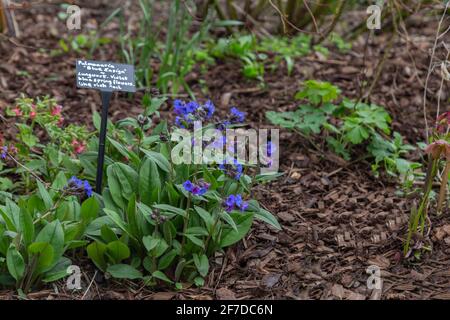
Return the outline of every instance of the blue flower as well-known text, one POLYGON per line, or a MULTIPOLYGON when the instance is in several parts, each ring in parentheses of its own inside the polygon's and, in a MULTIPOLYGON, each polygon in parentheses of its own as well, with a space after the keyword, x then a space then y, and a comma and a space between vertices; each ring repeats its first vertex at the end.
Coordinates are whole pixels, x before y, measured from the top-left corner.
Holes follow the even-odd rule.
POLYGON ((235 107, 232 107, 230 111, 231 111, 231 122, 234 123, 241 123, 245 121, 245 114, 246 113, 242 112, 235 107))
POLYGON ((235 200, 236 200, 234 195, 229 195, 225 201, 224 203, 225 209, 228 213, 229 212, 233 211, 235 204, 235 200))
POLYGON ((219 165, 219 169, 229 176, 233 177, 235 180, 239 180, 241 177, 243 173, 243 165, 239 163, 240 162, 236 159, 232 158, 227 158, 225 162, 220 164, 219 165))
POLYGON ((179 127, 183 129, 185 129, 184 122, 183 124, 183 119, 179 116, 177 116, 175 120, 175 124, 179 127))
POLYGON ((184 102, 180 100, 175 100, 174 103, 174 112, 178 115, 185 115, 187 113, 186 110, 186 106, 184 102))
POLYGON ((0 155, 2 159, 6 159, 7 154, 8 150, 8 147, 7 146, 3 146, 1 149, 1 155, 0 155))
POLYGON ((72 176, 68 182, 69 186, 69 188, 83 190, 88 197, 92 197, 93 193, 93 190, 91 186, 87 180, 84 180, 84 181, 74 176, 72 176))
POLYGON ((190 180, 188 180, 184 182, 183 185, 184 189, 189 192, 193 192, 192 191, 194 187, 194 186, 190 180))
POLYGON ((82 188, 83 186, 83 181, 74 176, 73 175, 69 181, 69 184, 73 184, 74 185, 78 188, 82 188))
POLYGON ((212 117, 215 111, 215 107, 213 103, 209 100, 203 105, 203 109, 206 113, 206 118, 209 119, 212 117))
POLYGON ((204 195, 208 190, 210 186, 211 185, 203 180, 199 180, 197 184, 192 183, 190 180, 188 180, 183 183, 183 185, 184 189, 189 192, 193 194, 193 195, 200 196, 204 195))
POLYGON ((277 149, 275 143, 274 143, 270 141, 270 142, 267 143, 267 155, 270 157, 275 153, 277 149))
POLYGON ((242 195, 239 194, 235 195, 229 195, 224 202, 224 207, 227 212, 231 212, 232 211, 236 208, 240 209, 241 212, 245 211, 248 207, 248 202, 244 201, 243 202, 242 195))
POLYGON ((92 197, 93 193, 93 190, 91 186, 87 180, 85 180, 84 183, 84 189, 86 193, 86 194, 88 197, 92 197))
POLYGON ((198 103, 194 101, 189 101, 185 106, 185 110, 187 114, 190 114, 195 112, 200 107, 198 103))

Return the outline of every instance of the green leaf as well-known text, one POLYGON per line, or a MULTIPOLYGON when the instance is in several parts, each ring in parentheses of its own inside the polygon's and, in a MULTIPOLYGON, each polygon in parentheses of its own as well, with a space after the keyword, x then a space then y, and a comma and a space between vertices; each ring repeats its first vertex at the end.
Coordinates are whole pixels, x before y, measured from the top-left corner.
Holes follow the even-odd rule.
POLYGON ((221 247, 226 247, 231 245, 239 241, 247 234, 251 227, 253 220, 253 213, 244 214, 238 213, 231 213, 230 215, 232 216, 236 223, 238 231, 228 228, 229 229, 224 228, 222 235, 221 242, 221 247))
POLYGON ((28 251, 31 255, 35 255, 37 259, 36 267, 36 271, 39 273, 56 263, 54 263, 54 250, 52 246, 47 242, 34 242, 28 247, 28 251))
POLYGON ((59 259, 60 259, 64 252, 64 231, 61 224, 57 219, 44 227, 36 237, 35 242, 47 242, 53 247, 54 251, 53 261, 52 265, 56 264, 59 259))
POLYGON ((177 255, 177 251, 174 249, 172 249, 172 250, 163 255, 160 259, 158 264, 158 268, 159 270, 163 270, 169 267, 177 255))
POLYGON ((100 270, 105 271, 106 267, 106 263, 104 257, 105 252, 106 254, 107 247, 105 244, 98 242, 94 242, 87 246, 87 252, 88 256, 100 270))
POLYGON ((21 209, 20 220, 20 228, 22 233, 25 246, 27 246, 33 242, 35 235, 35 230, 32 217, 28 211, 29 210, 21 209))
POLYGON ((71 264, 71 260, 65 257, 62 257, 52 269, 47 272, 42 280, 43 282, 47 283, 56 281, 65 277, 68 275, 68 268, 71 264))
POLYGON ((135 268, 130 265, 124 264, 116 264, 108 267, 107 270, 108 273, 115 278, 122 279, 128 279, 133 280, 138 279, 142 279, 143 276, 141 272, 135 268))
POLYGON ((158 205, 154 205, 151 207, 159 209, 165 212, 167 212, 174 213, 183 217, 187 216, 186 215, 186 211, 182 209, 172 206, 164 204, 156 204, 158 205))
POLYGON ((369 137, 369 135, 368 130, 361 126, 356 125, 358 126, 355 126, 346 133, 345 138, 351 142, 353 144, 359 144, 369 137))
POLYGON ((152 275, 153 277, 164 281, 168 283, 172 283, 174 282, 170 280, 163 272, 159 271, 156 271, 152 273, 152 275))
POLYGON ((37 181, 38 189, 39 189, 39 193, 41 197, 44 202, 46 209, 49 210, 53 205, 53 201, 45 186, 39 181, 37 181))
POLYGON ((202 240, 193 235, 187 234, 185 234, 186 237, 196 245, 202 248, 204 248, 204 244, 202 240))
POLYGON ((206 226, 209 231, 211 232, 213 224, 214 224, 214 220, 212 216, 209 212, 202 208, 197 206, 194 206, 195 210, 205 223, 206 226))
POLYGON ((136 239, 127 226, 123 220, 118 213, 112 210, 107 209, 103 209, 103 210, 108 217, 121 229, 128 235, 132 238, 135 239, 136 239))
POLYGON ((139 174, 139 193, 141 197, 142 202, 146 204, 146 205, 150 205, 158 201, 159 193, 161 189, 161 185, 160 176, 156 163, 151 158, 146 158, 143 162, 139 174))
POLYGON ((20 281, 24 275, 25 269, 25 263, 23 258, 19 251, 13 246, 10 246, 7 252, 6 261, 8 270, 11 275, 16 281, 20 281))
POLYGON ((261 207, 259 205, 255 200, 251 200, 250 202, 249 200, 249 210, 254 212, 254 217, 272 226, 278 230, 281 230, 281 227, 277 219, 273 214, 261 207))
POLYGON ((107 250, 108 254, 112 257, 116 264, 117 263, 118 263, 125 259, 129 258, 130 256, 130 251, 127 245, 120 241, 114 241, 107 244, 107 250))
POLYGON ((141 148, 141 151, 145 153, 145 155, 156 163, 160 169, 168 173, 170 172, 170 164, 169 162, 162 154, 152 151, 141 148))
POLYGON ((81 219, 86 223, 88 223, 97 218, 99 210, 100 210, 100 206, 96 197, 90 197, 82 203, 81 208, 81 219))
POLYGON ((162 239, 156 238, 151 237, 153 236, 146 236, 142 239, 144 245, 148 252, 152 250, 158 245, 161 240, 162 239))
POLYGON ((237 232, 238 230, 236 225, 233 219, 230 214, 221 210, 219 213, 220 217, 237 232))
POLYGON ((194 263, 198 271, 202 277, 204 277, 208 274, 209 268, 209 263, 208 258, 205 254, 201 255, 194 254, 193 257, 194 263))

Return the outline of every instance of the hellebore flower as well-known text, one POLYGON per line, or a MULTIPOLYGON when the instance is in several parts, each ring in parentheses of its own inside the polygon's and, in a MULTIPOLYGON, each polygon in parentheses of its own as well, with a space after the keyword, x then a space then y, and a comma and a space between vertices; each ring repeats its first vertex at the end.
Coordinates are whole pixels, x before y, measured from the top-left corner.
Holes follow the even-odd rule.
POLYGON ((448 159, 450 159, 450 143, 444 140, 438 140, 426 146, 425 153, 431 154, 431 155, 433 159, 436 159, 443 155, 448 159))
POLYGON ((437 119, 436 124, 436 128, 439 133, 445 133, 445 132, 448 128, 450 124, 450 111, 449 111, 440 115, 437 119))

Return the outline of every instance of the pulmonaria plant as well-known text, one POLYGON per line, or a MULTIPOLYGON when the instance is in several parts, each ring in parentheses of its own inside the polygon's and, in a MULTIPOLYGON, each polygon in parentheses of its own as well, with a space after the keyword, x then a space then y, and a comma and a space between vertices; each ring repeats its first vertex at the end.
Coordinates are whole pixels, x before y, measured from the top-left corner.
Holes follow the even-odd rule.
POLYGON ((65 125, 65 120, 63 114, 63 106, 56 103, 55 99, 50 99, 49 96, 34 100, 27 98, 22 98, 18 99, 14 108, 7 109, 6 115, 17 118, 16 125, 19 130, 19 135, 18 140, 22 141, 24 147, 29 148, 35 147, 39 141, 36 135, 36 130, 42 130, 46 132, 52 144, 58 145, 58 149, 75 154, 83 153, 86 149, 85 141, 91 136, 85 127, 72 124, 65 125))

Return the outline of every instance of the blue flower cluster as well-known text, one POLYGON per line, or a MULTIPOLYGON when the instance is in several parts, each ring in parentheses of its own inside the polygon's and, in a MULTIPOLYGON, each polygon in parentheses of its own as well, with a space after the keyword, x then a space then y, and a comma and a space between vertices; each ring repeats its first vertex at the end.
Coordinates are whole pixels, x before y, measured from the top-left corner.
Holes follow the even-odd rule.
POLYGON ((6 158, 8 151, 8 147, 6 146, 2 146, 0 150, 1 150, 0 156, 2 159, 6 159, 6 158))
POLYGON ((211 185, 203 180, 199 180, 197 184, 192 183, 190 180, 188 180, 183 183, 183 185, 184 189, 194 195, 196 195, 200 196, 206 193, 208 190, 210 186, 211 185))
POLYGON ((231 111, 231 120, 230 118, 231 123, 241 123, 245 121, 245 114, 246 113, 242 112, 235 107, 232 107, 230 111, 231 111))
POLYGON ((174 111, 177 116, 175 120, 175 124, 179 127, 185 129, 189 127, 194 121, 206 121, 211 119, 215 111, 215 107, 213 103, 208 100, 205 104, 201 105, 194 101, 186 102, 179 100, 174 100, 174 111))
POLYGON ((270 158, 276 151, 276 146, 273 142, 269 141, 267 144, 267 154, 270 158))
POLYGON ((83 180, 76 178, 78 177, 73 176, 68 182, 69 188, 72 188, 84 191, 88 197, 91 197, 93 194, 93 190, 91 186, 87 180, 83 180))
POLYGON ((220 164, 219 167, 223 172, 229 176, 233 177, 235 180, 239 180, 242 175, 243 171, 243 165, 239 163, 237 159, 229 158, 228 158, 225 163, 220 164))
POLYGON ((242 195, 239 194, 235 195, 229 195, 225 201, 224 203, 225 211, 230 212, 236 209, 236 208, 243 212, 244 211, 248 208, 248 202, 244 201, 243 202, 242 195))

